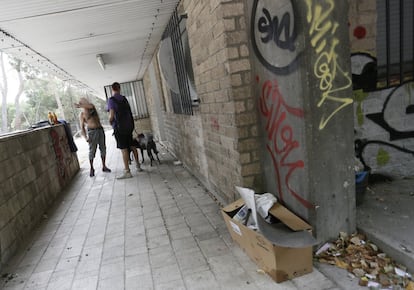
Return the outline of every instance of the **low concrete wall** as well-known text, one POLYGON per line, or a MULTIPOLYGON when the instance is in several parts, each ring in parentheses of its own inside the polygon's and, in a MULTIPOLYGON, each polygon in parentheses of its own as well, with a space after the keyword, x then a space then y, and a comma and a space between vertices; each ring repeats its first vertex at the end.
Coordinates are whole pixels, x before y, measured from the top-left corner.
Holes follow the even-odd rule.
POLYGON ((76 153, 71 153, 63 125, 51 126, 0 138, 0 261, 0 268, 14 253, 41 218, 43 214, 54 201, 63 188, 70 182, 72 178, 79 170, 79 165, 76 153))

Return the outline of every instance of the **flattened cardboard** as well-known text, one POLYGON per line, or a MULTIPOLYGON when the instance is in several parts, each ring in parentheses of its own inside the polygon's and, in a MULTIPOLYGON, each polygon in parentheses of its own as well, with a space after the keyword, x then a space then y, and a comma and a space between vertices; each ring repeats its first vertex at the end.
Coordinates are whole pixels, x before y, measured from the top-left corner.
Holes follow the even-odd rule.
MULTIPOLYGON (((290 279, 312 272, 313 268, 312 259, 312 246, 300 247, 292 247, 280 246, 273 243, 266 238, 260 233, 250 229, 232 218, 244 204, 244 201, 241 199, 223 208, 222 213, 230 234, 233 240, 258 266, 261 269, 267 273, 278 283, 290 279)), ((292 213, 281 205, 278 205, 276 210, 277 218, 284 223, 286 221, 290 224, 289 228, 293 227, 301 231, 306 230, 310 230, 311 226, 292 213)), ((275 210, 273 206, 271 210, 275 210)))
POLYGON ((269 211, 269 213, 280 220, 291 229, 294 231, 307 230, 311 230, 312 228, 311 226, 279 203, 275 203, 269 211))

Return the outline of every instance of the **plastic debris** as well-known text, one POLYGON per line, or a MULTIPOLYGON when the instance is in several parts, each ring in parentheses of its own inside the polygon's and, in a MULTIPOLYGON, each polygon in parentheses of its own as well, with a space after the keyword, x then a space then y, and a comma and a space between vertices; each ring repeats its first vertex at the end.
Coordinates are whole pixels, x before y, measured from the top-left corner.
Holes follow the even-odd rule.
POLYGON ((359 278, 359 285, 373 289, 397 289, 414 290, 414 286, 411 274, 407 272, 405 267, 396 263, 384 253, 380 251, 376 245, 371 242, 366 240, 365 236, 361 234, 354 234, 349 236, 345 233, 340 233, 339 238, 335 241, 325 244, 316 252, 315 256, 318 261, 322 263, 327 263, 347 270, 350 274, 348 275, 354 275, 359 278))
POLYGON ((262 275, 266 274, 264 270, 260 269, 257 269, 257 273, 260 274, 264 274, 262 275))

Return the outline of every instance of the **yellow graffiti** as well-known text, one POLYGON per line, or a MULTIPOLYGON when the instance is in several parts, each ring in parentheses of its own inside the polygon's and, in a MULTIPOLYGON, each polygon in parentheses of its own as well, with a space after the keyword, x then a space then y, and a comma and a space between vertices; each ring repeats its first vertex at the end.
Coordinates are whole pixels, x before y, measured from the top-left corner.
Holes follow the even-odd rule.
POLYGON ((310 25, 309 32, 311 39, 311 44, 318 56, 314 65, 314 75, 320 80, 319 85, 322 95, 320 100, 316 106, 320 107, 328 101, 335 102, 338 106, 332 113, 327 116, 323 115, 319 125, 320 130, 324 129, 327 124, 334 116, 338 112, 353 102, 353 98, 345 98, 337 97, 334 95, 352 86, 352 81, 348 73, 341 68, 337 61, 338 56, 336 52, 336 48, 340 41, 334 36, 339 24, 328 19, 335 6, 334 0, 325 0, 328 7, 324 10, 321 5, 313 5, 312 0, 305 0, 307 7, 307 21, 310 25), (338 87, 334 87, 333 82, 338 80, 344 84, 338 87))

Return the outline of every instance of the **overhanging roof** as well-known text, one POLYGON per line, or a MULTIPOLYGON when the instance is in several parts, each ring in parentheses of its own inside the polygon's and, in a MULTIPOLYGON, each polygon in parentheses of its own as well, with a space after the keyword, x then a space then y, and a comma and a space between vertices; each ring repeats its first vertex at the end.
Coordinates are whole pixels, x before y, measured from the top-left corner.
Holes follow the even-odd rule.
POLYGON ((56 75, 62 79, 69 81, 102 97, 104 93, 103 87, 115 81, 123 82, 141 79, 146 68, 160 40, 161 36, 178 0, 17 0, 1 0, 0 25, 0 49, 7 53, 18 57, 31 64, 56 75), (99 65, 96 58, 96 54, 101 54, 106 65, 104 71, 99 65))

